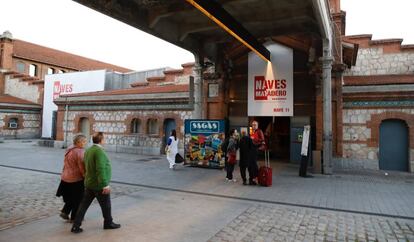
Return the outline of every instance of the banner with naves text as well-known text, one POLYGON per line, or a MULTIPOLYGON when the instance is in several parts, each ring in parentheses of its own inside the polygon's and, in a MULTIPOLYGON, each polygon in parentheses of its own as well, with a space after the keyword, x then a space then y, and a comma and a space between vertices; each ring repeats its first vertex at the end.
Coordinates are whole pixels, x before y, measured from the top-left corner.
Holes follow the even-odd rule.
POLYGON ((269 42, 264 45, 271 53, 271 62, 267 62, 260 58, 256 53, 252 52, 249 53, 248 65, 248 116, 293 116, 293 50, 285 46, 273 42, 269 42))

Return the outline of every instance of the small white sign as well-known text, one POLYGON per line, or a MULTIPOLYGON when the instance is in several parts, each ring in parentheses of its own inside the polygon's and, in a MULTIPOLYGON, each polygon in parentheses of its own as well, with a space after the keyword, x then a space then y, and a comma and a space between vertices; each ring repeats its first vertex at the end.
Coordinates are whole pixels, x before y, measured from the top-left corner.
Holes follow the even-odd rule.
POLYGON ((215 83, 210 83, 208 86, 208 97, 218 97, 219 95, 219 84, 215 83))
POLYGON ((256 53, 252 52, 249 53, 248 67, 248 116, 293 116, 293 50, 285 46, 273 42, 269 42, 264 45, 271 53, 271 62, 267 62, 261 59, 256 53))
POLYGON ((303 136, 302 140, 301 155, 304 156, 308 156, 308 149, 310 133, 310 125, 305 125, 307 126, 304 126, 303 136))

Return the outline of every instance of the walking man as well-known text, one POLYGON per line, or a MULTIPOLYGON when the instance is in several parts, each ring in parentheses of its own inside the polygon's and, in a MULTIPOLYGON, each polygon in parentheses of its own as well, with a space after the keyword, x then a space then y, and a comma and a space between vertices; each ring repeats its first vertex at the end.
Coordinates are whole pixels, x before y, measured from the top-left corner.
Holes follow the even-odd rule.
POLYGON ((111 178, 111 164, 102 146, 104 143, 104 136, 102 132, 99 132, 93 135, 93 145, 88 149, 86 151, 84 155, 85 169, 85 189, 83 199, 77 212, 75 220, 72 227, 71 232, 75 233, 79 233, 84 230, 80 227, 85 214, 90 205, 96 197, 101 208, 104 219, 103 229, 116 229, 121 227, 121 225, 114 223, 111 214, 111 206, 110 195, 111 189, 109 185, 111 178))

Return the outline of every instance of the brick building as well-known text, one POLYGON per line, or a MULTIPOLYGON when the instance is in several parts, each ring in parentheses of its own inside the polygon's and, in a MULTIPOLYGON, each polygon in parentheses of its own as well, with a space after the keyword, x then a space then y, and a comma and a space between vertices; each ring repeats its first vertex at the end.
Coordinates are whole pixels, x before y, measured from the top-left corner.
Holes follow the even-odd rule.
POLYGON ((0 37, 0 137, 27 138, 36 138, 40 137, 41 117, 44 87, 44 79, 45 75, 59 73, 73 72, 89 70, 106 69, 124 73, 132 71, 129 69, 94 60, 61 51, 49 48, 14 38, 10 32, 6 31, 0 37))
MULTIPOLYGON (((129 5, 119 2, 116 8, 97 2, 75 0, 193 52, 197 58, 195 64, 184 64, 181 70, 164 70, 162 76, 154 76, 131 84, 128 88, 62 96, 54 101, 58 105, 57 144, 63 145, 77 132, 91 133, 97 131, 107 132, 108 149, 146 154, 161 154, 171 128, 177 129, 179 137, 183 137, 183 121, 190 118, 215 119, 227 119, 230 127, 246 127, 253 120, 258 120, 268 139, 273 159, 296 162, 300 156, 301 127, 311 125, 311 147, 317 157, 322 152, 323 172, 330 174, 334 168, 397 170, 414 172, 414 46, 404 46, 401 39, 371 40, 372 35, 345 36, 346 13, 340 10, 340 0, 308 0, 298 1, 280 0, 277 4, 270 0, 266 6, 259 0, 247 1, 225 1, 217 6, 210 5, 211 16, 219 12, 231 15, 229 27, 239 26, 233 30, 243 36, 257 48, 234 39, 190 4, 165 1, 135 2, 129 5), (249 53, 259 52, 265 42, 277 43, 293 51, 293 116, 248 116, 249 53), (131 14, 130 10, 132 6, 141 11, 142 15, 131 14), (165 31, 174 28, 178 31, 165 31)), ((38 97, 31 94, 21 96, 14 90, 16 98, 30 97, 31 104, 37 103, 38 97)), ((41 85, 37 79, 25 79, 32 85, 41 85)), ((6 32, 1 43, 11 43, 6 32)), ((206 5, 206 1, 188 1, 206 5)), ((7 45, 3 45, 1 50, 8 51, 7 45)), ((2 89, 15 90, 20 88, 6 88, 2 89)), ((2 120, 11 120, 9 115, 2 120)), ((36 92, 28 88, 27 93, 36 92)))
POLYGON ((346 42, 359 44, 358 58, 355 66, 345 71, 342 94, 343 106, 343 120, 338 129, 343 130, 342 141, 338 143, 338 156, 344 157, 338 160, 338 166, 343 167, 409 171, 414 172, 414 93, 414 45, 401 45, 402 39, 371 40, 372 35, 360 35, 356 36, 347 36, 342 39, 346 42))
MULTIPOLYGON (((193 52, 196 57, 196 62, 192 72, 194 80, 194 107, 191 117, 209 119, 227 119, 231 127, 248 126, 253 119, 260 121, 260 128, 267 132, 273 158, 295 162, 300 149, 300 128, 304 125, 311 125, 311 149, 322 154, 323 172, 329 174, 333 168, 359 168, 410 171, 414 173, 412 132, 413 98, 412 88, 414 75, 413 46, 401 46, 401 40, 371 40, 371 36, 345 36, 346 13, 340 10, 340 0, 267 1, 265 5, 261 0, 247 1, 224 1, 217 4, 199 0, 178 2, 155 1, 126 4, 119 3, 116 8, 110 5, 82 0, 75 0, 78 2, 172 43, 193 52), (293 53, 293 77, 294 83, 293 102, 294 116, 248 116, 248 85, 249 53, 254 52, 266 60, 269 53, 262 46, 269 41, 280 44, 291 49, 293 53), (393 153, 390 144, 400 144, 398 153, 406 156, 397 157, 393 153), (130 8, 140 9, 140 15, 131 14, 130 8), (214 68, 208 68, 212 63, 214 68), (173 29, 178 31, 165 31, 173 29)), ((128 133, 128 122, 118 126, 128 133)), ((143 87, 134 87, 130 92, 138 92, 143 87)), ((151 113, 158 113, 153 106, 151 113)), ((161 145, 157 142, 156 147, 161 150, 161 145)), ((141 117, 149 114, 137 113, 141 117)))
MULTIPOLYGON (((182 64, 183 69, 175 70, 165 70, 163 76, 148 77, 147 79, 132 83, 130 88, 68 95, 64 95, 54 101, 58 106, 57 139, 56 146, 66 146, 66 141, 71 140, 74 134, 81 132, 89 135, 93 132, 101 131, 106 133, 106 148, 113 151, 147 154, 161 154, 172 129, 177 129, 179 138, 183 138, 184 120, 192 118, 194 109, 194 84, 192 80, 194 63, 182 64)), ((182 141, 179 146, 183 148, 182 141)))

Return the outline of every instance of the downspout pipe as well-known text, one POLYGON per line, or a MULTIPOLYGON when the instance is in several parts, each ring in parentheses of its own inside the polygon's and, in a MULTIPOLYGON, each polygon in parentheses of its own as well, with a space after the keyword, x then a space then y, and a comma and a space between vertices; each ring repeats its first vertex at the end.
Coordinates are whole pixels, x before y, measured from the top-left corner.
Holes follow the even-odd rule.
POLYGON ((68 106, 67 97, 65 97, 65 147, 63 148, 67 148, 68 146, 67 138, 68 122, 68 108, 69 108, 68 106))

